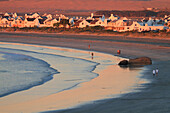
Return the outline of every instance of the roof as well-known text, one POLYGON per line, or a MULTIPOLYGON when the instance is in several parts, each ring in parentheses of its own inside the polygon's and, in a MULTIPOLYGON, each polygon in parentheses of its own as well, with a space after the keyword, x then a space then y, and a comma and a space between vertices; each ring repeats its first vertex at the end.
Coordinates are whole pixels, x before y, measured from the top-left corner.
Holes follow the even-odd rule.
POLYGON ((99 20, 94 20, 89 23, 93 24, 97 24, 95 23, 99 20))
POLYGON ((114 20, 111 22, 117 22, 119 20, 114 20))
POLYGON ((27 21, 33 21, 37 18, 27 18, 27 21))
POLYGON ((114 23, 118 21, 116 20, 114 20, 109 22, 107 23, 114 23))
POLYGON ((84 20, 78 20, 80 21, 76 21, 74 24, 75 26, 79 26, 79 24, 84 20))
POLYGON ((25 20, 25 18, 23 17, 21 17, 18 19, 25 20))
POLYGON ((89 23, 94 20, 89 19, 91 20, 85 20, 89 23))
POLYGON ((77 19, 73 19, 74 22, 80 21, 77 19))
POLYGON ((5 18, 8 19, 10 17, 8 16, 4 16, 1 18, 5 18))
POLYGON ((127 26, 131 26, 133 23, 133 21, 127 21, 127 26))
POLYGON ((40 24, 44 24, 44 21, 47 19, 38 19, 40 24))
POLYGON ((126 26, 130 26, 134 23, 133 22, 132 20, 124 20, 122 21, 126 23, 126 26))
POLYGON ((111 22, 111 20, 107 20, 107 22, 111 22))
POLYGON ((138 21, 136 22, 142 26, 145 26, 145 23, 138 21))
POLYGON ((49 22, 53 20, 54 19, 50 19, 45 22, 49 22))
POLYGON ((102 15, 95 15, 91 18, 102 18, 102 15))
POLYGON ((0 14, 0 16, 2 16, 3 18, 4 14, 0 14))
MULTIPOLYGON (((35 11, 35 13, 29 13, 26 15, 31 16, 35 14, 37 13, 35 11)), ((40 15, 39 13, 36 14, 40 15)))

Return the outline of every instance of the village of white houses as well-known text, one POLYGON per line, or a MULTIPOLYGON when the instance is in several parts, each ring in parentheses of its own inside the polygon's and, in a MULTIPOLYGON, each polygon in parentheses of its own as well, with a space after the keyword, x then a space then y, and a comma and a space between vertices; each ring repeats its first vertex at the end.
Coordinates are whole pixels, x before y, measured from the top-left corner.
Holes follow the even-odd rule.
POLYGON ((136 18, 138 19, 133 18, 123 17, 119 17, 118 15, 110 14, 110 17, 105 17, 105 15, 96 15, 93 13, 90 15, 86 17, 80 17, 76 16, 72 17, 68 17, 62 14, 47 14, 47 13, 40 15, 42 14, 36 13, 32 13, 21 15, 16 14, 18 13, 0 13, 0 27, 15 27, 19 28, 30 27, 40 27, 38 28, 44 27, 61 28, 65 27, 66 28, 82 28, 89 27, 100 26, 104 28, 106 30, 110 30, 118 32, 135 31, 139 32, 148 31, 164 30, 168 32, 170 31, 170 15, 165 15, 165 16, 161 18, 155 17, 150 17, 136 18), (59 24, 59 23, 64 20, 65 24, 59 24))

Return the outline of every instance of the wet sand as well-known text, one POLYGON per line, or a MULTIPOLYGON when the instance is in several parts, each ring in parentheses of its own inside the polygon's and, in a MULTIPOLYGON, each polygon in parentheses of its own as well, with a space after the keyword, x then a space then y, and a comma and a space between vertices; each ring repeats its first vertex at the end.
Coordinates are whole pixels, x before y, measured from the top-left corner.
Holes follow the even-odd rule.
POLYGON ((125 38, 121 36, 101 36, 81 35, 60 35, 55 34, 27 33, 2 33, 1 31, 0 36, 0 41, 11 42, 17 42, 35 44, 46 45, 63 47, 67 47, 83 49, 88 50, 88 46, 90 43, 91 47, 91 50, 107 53, 111 54, 116 55, 116 53, 119 48, 122 52, 120 56, 131 58, 145 56, 147 56, 153 59, 158 60, 169 60, 170 39, 164 39, 144 38, 139 38, 127 37, 125 38), (9 38, 4 38, 4 37, 8 37, 9 38))
POLYGON ((112 112, 123 113, 129 113, 133 112, 137 113, 150 112, 148 113, 155 112, 166 112, 170 111, 170 107, 169 100, 170 96, 168 95, 170 91, 169 79, 169 75, 170 61, 170 40, 150 39, 144 39, 144 40, 133 38, 129 38, 125 39, 121 37, 108 37, 88 36, 60 35, 38 34, 19 34, 19 36, 10 33, 0 34, 0 41, 13 42, 18 42, 36 44, 48 45, 55 46, 68 47, 88 50, 88 45, 91 44, 91 49, 95 51, 103 52, 116 55, 116 52, 119 48, 122 52, 121 56, 128 58, 132 58, 140 56, 145 56, 149 57, 153 59, 153 65, 147 66, 148 70, 144 73, 143 72, 144 77, 152 81, 152 83, 148 83, 144 89, 139 93, 130 93, 116 99, 111 99, 100 101, 98 101, 94 104, 85 105, 78 108, 60 111, 55 111, 55 112, 82 113, 108 113, 112 112), (158 77, 153 77, 151 72, 153 68, 154 69, 158 67, 160 72, 158 77), (2 37, 8 36, 8 38, 4 38, 2 37))

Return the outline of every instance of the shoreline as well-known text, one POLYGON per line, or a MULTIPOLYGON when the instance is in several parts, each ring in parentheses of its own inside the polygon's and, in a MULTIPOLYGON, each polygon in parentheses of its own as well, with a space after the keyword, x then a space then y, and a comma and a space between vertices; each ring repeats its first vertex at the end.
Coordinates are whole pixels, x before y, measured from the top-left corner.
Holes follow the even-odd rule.
MULTIPOLYGON (((9 91, 0 95, 0 98, 2 98, 18 92, 31 89, 32 88, 37 86, 42 85, 49 81, 53 79, 53 75, 61 73, 56 70, 52 68, 51 69, 50 63, 49 65, 46 61, 38 59, 28 56, 24 55, 28 58, 22 59, 25 60, 29 60, 30 61, 34 59, 35 60, 43 62, 50 71, 50 69, 54 71, 53 72, 49 72, 47 75, 42 78, 41 79, 43 80, 32 83, 28 84, 25 86, 24 85, 26 84, 23 84, 24 87, 19 89, 14 89, 16 90, 9 91)), ((4 54, 2 56, 6 55, 7 53, 0 52, 0 53, 4 54)), ((11 54, 15 54, 17 53, 9 53, 11 54)), ((16 54, 18 55, 22 55, 23 54, 16 54)), ((7 58, 2 59, 4 60, 7 58)), ((0 43, 1 45, 1 41, 0 43)))
MULTIPOLYGON (((126 43, 126 39, 124 42, 117 42, 101 41, 100 38, 96 38, 99 39, 92 42, 87 40, 80 39, 82 40, 71 38, 70 39, 68 35, 65 39, 59 38, 40 37, 38 38, 34 37, 32 38, 28 38, 18 37, 5 39, 0 36, 0 40, 2 41, 13 42, 23 42, 33 44, 39 43, 43 45, 47 45, 65 47, 77 48, 79 49, 88 50, 87 46, 88 46, 89 43, 92 44, 92 50, 116 55, 115 54, 117 53, 112 51, 116 51, 116 50, 121 48, 122 52, 120 56, 131 58, 144 55, 151 57, 153 60, 153 65, 149 66, 146 66, 150 68, 151 69, 146 72, 148 73, 144 73, 144 77, 148 78, 152 80, 153 80, 153 84, 148 84, 146 89, 139 93, 131 94, 124 95, 123 98, 115 99, 111 99, 103 101, 99 101, 99 103, 87 105, 74 109, 70 109, 62 111, 53 111, 57 113, 63 112, 74 113, 88 113, 104 113, 114 111, 118 113, 127 107, 133 111, 137 111, 141 113, 145 112, 145 108, 150 107, 152 111, 159 110, 157 111, 169 110, 169 107, 168 107, 164 109, 160 109, 156 107, 159 103, 160 101, 157 99, 150 99, 152 100, 143 99, 151 96, 154 98, 160 97, 160 99, 163 94, 162 93, 168 92, 167 90, 163 90, 158 93, 154 93, 159 89, 155 89, 160 85, 156 86, 154 84, 162 84, 160 83, 164 81, 157 81, 160 79, 164 80, 164 76, 168 77, 168 71, 169 67, 168 63, 170 62, 169 53, 170 48, 162 45, 164 45, 165 44, 161 44, 161 46, 153 45, 152 43, 148 42, 145 44, 133 44, 126 43), (158 78, 157 76, 157 79, 153 78, 153 77, 150 71, 155 68, 156 68, 156 65, 160 70, 160 74, 158 78), (131 99, 132 99, 135 98, 134 102, 134 104, 131 103, 131 99), (140 106, 134 107, 136 102, 136 104, 140 106), (128 101, 124 102, 124 99, 128 101), (142 103, 144 102, 145 104, 142 103), (115 106, 113 107, 110 106, 115 106)), ((167 102, 166 97, 164 101, 163 101, 161 106, 164 108, 165 107, 167 102)), ((61 37, 56 35, 55 37, 61 37)), ((166 79, 167 83, 169 79, 166 79)))
MULTIPOLYGON (((63 106, 67 106, 66 108, 71 106, 75 104, 76 105, 82 102, 97 100, 103 98, 112 98, 112 96, 110 97, 104 97, 105 95, 107 96, 109 94, 115 94, 119 96, 119 94, 121 90, 121 94, 127 93, 133 91, 131 88, 133 85, 145 83, 144 81, 140 80, 137 82, 136 79, 137 72, 133 71, 125 70, 116 65, 110 65, 110 66, 103 70, 99 69, 97 72, 96 68, 94 72, 99 74, 100 76, 97 77, 87 82, 80 83, 78 88, 74 88, 70 90, 65 90, 61 92, 54 94, 46 96, 42 98, 30 101, 7 106, 3 106, 3 110, 1 107, 1 110, 5 112, 4 108, 5 109, 10 108, 13 110, 10 112, 20 112, 15 109, 21 107, 20 110, 26 112, 31 112, 31 110, 35 111, 41 109, 41 111, 47 110, 47 108, 50 110, 48 107, 52 108, 50 109, 52 110, 59 108, 63 106), (126 73, 126 75, 131 75, 131 77, 129 76, 124 76, 128 82, 127 81, 123 81, 126 83, 117 82, 123 79, 122 77, 110 76, 110 73, 114 73, 119 75, 123 75, 123 73, 126 73), (30 107, 28 108, 33 108, 30 110, 26 107, 28 106, 30 107), (74 95, 78 95, 75 97, 78 97, 77 100, 74 96, 74 95), (103 81, 107 81, 106 83, 102 83, 103 81), (103 92, 100 90, 105 90, 105 92, 101 93, 103 92), (90 94, 89 96, 85 96, 83 95, 88 95, 86 94, 90 94), (112 70, 112 68, 116 69, 117 70, 112 70), (131 89, 127 89, 127 85, 129 88, 131 89), (44 106, 44 108, 41 108, 41 106, 44 106), (66 99, 68 102, 65 103, 66 99), (47 103, 42 103, 45 101, 47 103), (139 81, 141 82, 139 83, 138 83, 139 81), (114 81, 116 82, 111 82, 114 81), (56 106, 57 104, 57 108, 56 106)), ((96 57, 102 55, 105 57, 105 55, 103 53, 95 53, 96 55, 95 61, 96 60, 101 58, 96 57)), ((68 50, 72 52, 77 51, 83 52, 84 51, 78 50, 68 50)), ((113 57, 110 55, 106 55, 108 58, 108 59, 113 57)), ((36 45, 34 46, 38 47, 40 46, 36 45)), ((84 52, 86 53, 88 53, 89 52, 84 52)), ((139 88, 140 86, 136 87, 139 88)), ((52 48, 55 49, 55 47, 52 48)), ((18 44, 21 45, 23 44, 18 44)), ((63 49, 65 48, 60 48, 63 49)))

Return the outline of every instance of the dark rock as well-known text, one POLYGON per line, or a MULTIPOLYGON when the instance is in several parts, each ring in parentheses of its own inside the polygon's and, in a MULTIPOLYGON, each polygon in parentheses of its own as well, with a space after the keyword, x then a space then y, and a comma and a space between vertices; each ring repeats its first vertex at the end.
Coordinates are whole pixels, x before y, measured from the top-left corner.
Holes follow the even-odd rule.
POLYGON ((122 65, 120 66, 124 65, 126 65, 124 66, 128 65, 128 61, 127 60, 123 60, 121 61, 120 61, 118 65, 122 65))
POLYGON ((142 57, 134 59, 129 59, 129 64, 130 66, 134 66, 135 64, 135 66, 144 65, 151 65, 152 63, 152 62, 151 58, 147 57, 142 57))

